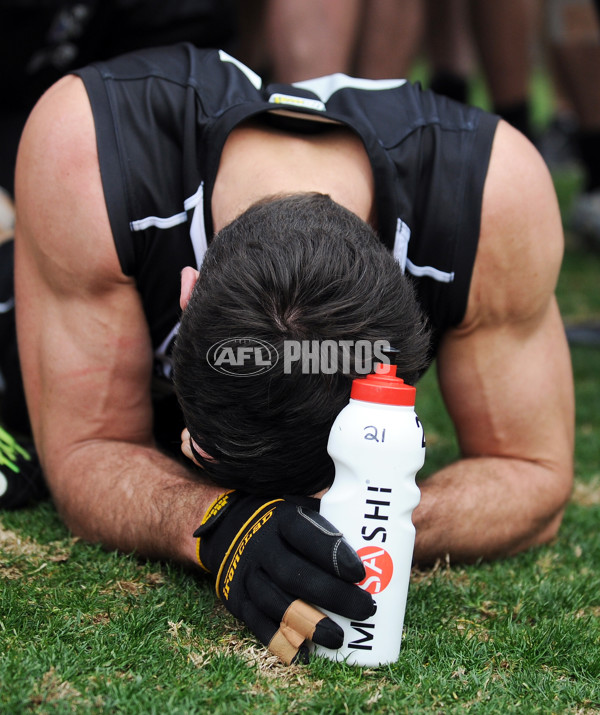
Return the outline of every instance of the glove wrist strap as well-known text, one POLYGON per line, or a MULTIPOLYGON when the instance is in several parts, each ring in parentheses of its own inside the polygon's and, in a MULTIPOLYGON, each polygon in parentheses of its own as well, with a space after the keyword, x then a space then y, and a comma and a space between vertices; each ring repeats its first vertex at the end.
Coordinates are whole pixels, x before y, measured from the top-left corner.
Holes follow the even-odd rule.
POLYGON ((282 499, 273 499, 262 504, 245 521, 231 542, 223 558, 216 578, 215 587, 217 595, 222 599, 228 600, 231 583, 235 575, 236 569, 246 545, 254 537, 273 515, 276 503, 284 501, 282 499))
POLYGON ((194 532, 193 536, 196 537, 196 556, 198 563, 203 570, 210 573, 210 569, 202 562, 200 554, 201 538, 204 534, 211 530, 216 520, 221 517, 226 509, 230 504, 235 490, 230 490, 218 496, 210 505, 205 514, 199 527, 194 532))

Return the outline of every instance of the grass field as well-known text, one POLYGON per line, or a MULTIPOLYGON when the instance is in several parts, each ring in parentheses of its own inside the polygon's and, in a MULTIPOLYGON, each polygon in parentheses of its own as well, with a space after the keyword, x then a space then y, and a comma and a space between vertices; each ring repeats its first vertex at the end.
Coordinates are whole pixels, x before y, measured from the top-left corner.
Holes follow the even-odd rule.
MULTIPOLYGON (((414 571, 406 615, 403 649, 398 663, 379 669, 362 669, 316 660, 305 666, 282 667, 216 602, 209 580, 173 566, 141 562, 73 539, 61 524, 50 502, 16 513, 0 512, 0 713, 160 713, 168 715, 195 713, 435 713, 568 713, 586 715, 600 712, 600 440, 597 415, 600 404, 600 347, 574 347, 572 351, 577 393, 576 485, 559 537, 551 544, 506 561, 465 567, 442 563, 427 571, 414 571)), ((570 242, 559 287, 560 304, 566 320, 600 319, 600 260, 570 242)), ((456 456, 456 446, 431 373, 419 388, 418 411, 428 432, 428 471, 456 456)), ((565 212, 572 194, 573 179, 564 176, 557 183, 565 212)))

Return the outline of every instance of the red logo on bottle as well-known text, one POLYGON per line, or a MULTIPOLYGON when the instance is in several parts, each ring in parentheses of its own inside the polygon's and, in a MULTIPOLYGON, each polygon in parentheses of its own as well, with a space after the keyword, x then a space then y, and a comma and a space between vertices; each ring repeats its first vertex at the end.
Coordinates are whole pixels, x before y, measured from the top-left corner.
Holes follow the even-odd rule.
POLYGON ((382 592, 390 583, 393 573, 393 561, 390 555, 385 549, 375 546, 366 546, 359 549, 357 552, 365 566, 366 576, 358 585, 371 594, 377 594, 382 592))

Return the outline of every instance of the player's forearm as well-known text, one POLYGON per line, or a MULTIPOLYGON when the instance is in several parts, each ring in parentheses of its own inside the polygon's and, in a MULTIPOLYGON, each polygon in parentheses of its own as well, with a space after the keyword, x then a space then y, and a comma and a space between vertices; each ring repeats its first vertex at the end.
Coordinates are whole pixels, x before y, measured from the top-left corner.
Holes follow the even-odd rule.
POLYGON ((572 474, 568 466, 561 470, 518 459, 483 457, 461 460, 443 469, 421 483, 422 499, 414 514, 416 530, 415 562, 426 564, 449 555, 451 561, 466 562, 509 555, 548 541, 556 534, 572 486, 572 474))
POLYGON ((193 478, 182 465, 153 449, 120 442, 99 441, 77 448, 59 465, 51 465, 50 485, 54 500, 61 516, 73 533, 89 541, 102 543, 106 547, 153 558, 163 558, 195 563, 195 542, 192 535, 209 505, 223 490, 193 478))

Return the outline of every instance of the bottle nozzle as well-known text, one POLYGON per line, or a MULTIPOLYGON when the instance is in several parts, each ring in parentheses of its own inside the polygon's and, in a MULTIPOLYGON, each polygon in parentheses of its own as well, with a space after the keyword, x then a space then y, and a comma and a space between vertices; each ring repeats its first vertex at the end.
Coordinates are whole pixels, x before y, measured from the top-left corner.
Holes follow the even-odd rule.
POLYGON ((390 363, 376 363, 375 372, 363 378, 354 379, 351 391, 351 398, 369 402, 406 406, 414 406, 415 402, 416 389, 409 385, 405 384, 403 379, 396 376, 397 366, 390 363))

